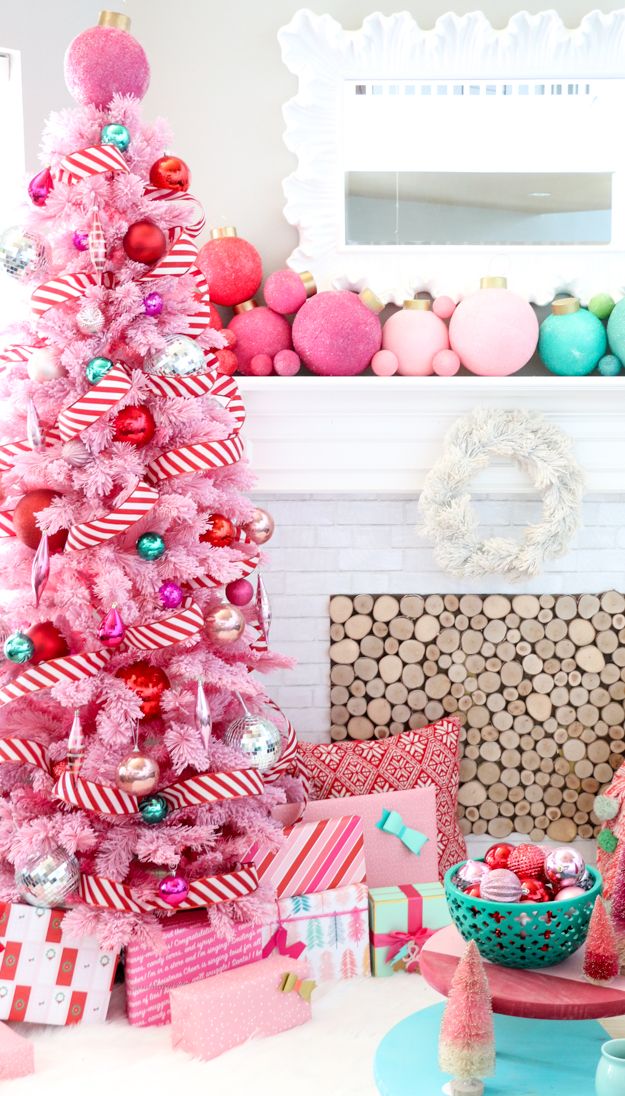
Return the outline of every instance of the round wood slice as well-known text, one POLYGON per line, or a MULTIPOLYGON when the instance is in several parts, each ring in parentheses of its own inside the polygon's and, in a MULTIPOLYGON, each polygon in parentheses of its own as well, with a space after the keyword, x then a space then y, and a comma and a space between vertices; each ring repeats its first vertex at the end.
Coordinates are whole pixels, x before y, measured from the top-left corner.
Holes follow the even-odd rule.
POLYGON ((366 594, 362 594, 354 597, 353 603, 355 612, 361 614, 370 614, 373 607, 374 601, 373 596, 366 594))
POLYGON ((396 655, 385 655, 380 661, 378 665, 379 669, 379 673, 385 683, 389 684, 400 679, 402 674, 403 666, 401 659, 396 655))
POLYGON ((412 621, 406 617, 398 616, 389 623, 389 630, 392 637, 398 640, 408 640, 414 635, 414 625, 412 621))
POLYGON ((605 659, 603 654, 596 646, 591 645, 580 647, 575 654, 575 659, 577 663, 583 670, 591 672, 598 673, 602 670, 605 665, 605 659))
POLYGON ((625 612, 625 596, 621 593, 613 590, 605 592, 601 599, 601 608, 608 613, 616 613, 620 614, 625 612))
POLYGON ((426 644, 432 641, 438 634, 440 630, 440 621, 435 617, 429 615, 425 615, 416 620, 414 632, 417 639, 426 644))
POLYGON ((379 658, 383 654, 384 648, 384 642, 380 637, 373 635, 366 635, 360 642, 360 650, 363 655, 375 659, 379 658))
POLYGON ((366 688, 366 695, 373 698, 382 696, 385 692, 385 685, 381 678, 376 677, 367 683, 366 688))
POLYGON ((332 725, 331 728, 331 739, 334 741, 341 741, 347 738, 347 727, 338 725, 332 725))
MULTIPOLYGON (((369 718, 375 725, 385 725, 389 723, 391 719, 391 705, 385 697, 381 697, 370 700, 366 709, 369 718)), ((411 713, 408 709, 406 720, 411 713)))
POLYGON ((372 612, 375 621, 387 623, 399 614, 399 603, 396 598, 389 595, 380 595, 375 600, 372 612))
POLYGON ((352 615, 353 611, 352 602, 348 596, 338 595, 331 598, 329 610, 330 618, 333 622, 341 624, 345 623, 352 615))
POLYGON ((333 684, 344 685, 350 685, 354 679, 354 670, 352 666, 342 665, 332 665, 330 677, 333 684))
POLYGON ((361 640, 372 630, 373 621, 370 616, 362 615, 354 615, 347 620, 345 624, 345 631, 348 636, 355 640, 361 640))
POLYGON ((374 679, 378 674, 378 663, 375 659, 366 657, 358 657, 355 662, 354 667, 358 678, 366 682, 374 679))
POLYGON ((330 648, 330 655, 331 659, 334 663, 345 664, 354 664, 358 658, 360 653, 359 646, 353 639, 346 638, 336 643, 332 644, 330 648))
POLYGON ((407 595, 401 598, 400 607, 400 611, 406 618, 415 619, 422 615, 424 607, 424 599, 419 596, 407 595))
POLYGON ((350 719, 347 726, 348 733, 352 739, 362 740, 366 740, 373 737, 374 724, 366 716, 355 716, 350 719))

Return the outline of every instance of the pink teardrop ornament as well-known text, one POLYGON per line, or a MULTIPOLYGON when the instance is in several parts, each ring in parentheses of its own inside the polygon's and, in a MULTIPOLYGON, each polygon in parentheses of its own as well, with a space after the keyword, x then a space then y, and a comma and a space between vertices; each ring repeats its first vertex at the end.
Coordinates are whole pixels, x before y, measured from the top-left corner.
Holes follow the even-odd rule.
POLYGON ((108 648, 116 648, 124 641, 125 635, 125 625, 115 605, 108 612, 102 620, 98 633, 98 637, 103 644, 108 648))

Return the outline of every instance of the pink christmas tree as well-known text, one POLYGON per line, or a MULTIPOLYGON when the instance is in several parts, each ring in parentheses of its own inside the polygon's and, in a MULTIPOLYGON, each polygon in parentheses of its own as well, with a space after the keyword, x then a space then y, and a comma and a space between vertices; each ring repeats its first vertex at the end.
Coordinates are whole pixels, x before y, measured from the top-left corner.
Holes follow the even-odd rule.
POLYGON ((495 1060, 494 1034, 490 991, 479 952, 475 941, 470 941, 455 971, 441 1025, 439 1041, 439 1064, 443 1071, 462 1081, 491 1075, 494 1071, 495 1060))
POLYGON ((144 124, 138 107, 150 74, 143 49, 128 31, 126 17, 105 13, 108 23, 79 34, 65 57, 68 86, 81 105, 50 117, 42 137, 42 169, 28 189, 33 203, 23 230, 12 230, 0 239, 0 265, 30 286, 33 309, 11 332, 0 373, 0 577, 4 595, 0 618, 5 658, 0 678, 0 895, 54 905, 67 896, 75 906, 64 924, 78 934, 92 930, 113 946, 154 928, 154 917, 178 908, 207 907, 215 923, 262 917, 266 904, 247 854, 255 839, 280 840, 269 813, 273 804, 299 792, 293 733, 250 672, 287 664, 266 649, 270 614, 263 586, 250 583, 272 529, 271 518, 244 497, 253 480, 242 454, 243 405, 234 378, 220 374, 214 351, 227 341, 215 328, 206 282, 195 263, 197 237, 205 224, 201 206, 189 191, 189 171, 183 160, 162 153, 172 143, 165 123, 144 124), (243 713, 238 693, 250 709, 243 725, 232 725, 243 713))
POLYGON ((603 983, 611 980, 619 974, 619 960, 616 935, 605 906, 601 898, 597 898, 592 913, 585 947, 584 964, 584 974, 590 982, 603 983))

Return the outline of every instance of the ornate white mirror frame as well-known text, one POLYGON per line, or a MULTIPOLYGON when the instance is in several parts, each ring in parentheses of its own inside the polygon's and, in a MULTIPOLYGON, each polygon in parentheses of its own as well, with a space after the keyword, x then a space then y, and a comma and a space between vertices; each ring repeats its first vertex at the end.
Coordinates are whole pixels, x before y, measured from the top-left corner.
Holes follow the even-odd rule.
POLYGON ((625 286, 625 147, 620 133, 625 103, 625 11, 589 13, 577 29, 567 29, 555 12, 517 14, 504 30, 495 30, 482 13, 442 16, 431 31, 423 31, 409 13, 369 16, 358 31, 346 31, 331 17, 302 10, 278 33, 284 62, 299 81, 298 94, 284 106, 286 146, 297 156, 297 169, 284 181, 286 219, 299 229, 300 241, 288 260, 293 270, 312 270, 320 288, 372 288, 384 301, 398 303, 422 290, 459 297, 476 288, 482 275, 504 274, 512 287, 541 305, 560 291, 587 299, 599 290, 621 296, 625 286), (536 243, 537 230, 531 227, 529 243, 510 243, 507 229, 492 241, 492 211, 481 209, 480 187, 489 174, 494 206, 500 188, 524 186, 524 202, 543 201, 544 212, 558 187, 560 207, 575 219, 573 229, 560 232, 561 220, 551 220, 549 243, 536 243), (398 232, 400 188, 406 186, 412 203, 417 185, 427 226, 404 230, 412 240, 432 237, 432 242, 409 242, 398 232), (443 190, 451 175, 464 204, 464 225, 453 231, 453 214, 443 190), (441 216, 437 230, 430 212, 433 193, 441 216), (371 201, 369 221, 352 215, 371 201), (582 199, 582 215, 575 204, 585 187, 593 195, 582 199), (431 191, 422 199, 426 178, 431 191), (379 224, 387 219, 386 238, 379 224))

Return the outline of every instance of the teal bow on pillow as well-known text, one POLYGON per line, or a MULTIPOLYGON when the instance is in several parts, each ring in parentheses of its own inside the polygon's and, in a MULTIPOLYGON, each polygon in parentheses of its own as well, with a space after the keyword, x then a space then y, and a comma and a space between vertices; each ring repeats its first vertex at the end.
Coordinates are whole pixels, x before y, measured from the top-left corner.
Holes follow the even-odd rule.
POLYGON ((380 820, 376 824, 377 828, 384 832, 398 837, 409 850, 418 856, 422 848, 427 843, 428 837, 416 830, 405 825, 401 816, 397 811, 383 809, 380 820))

